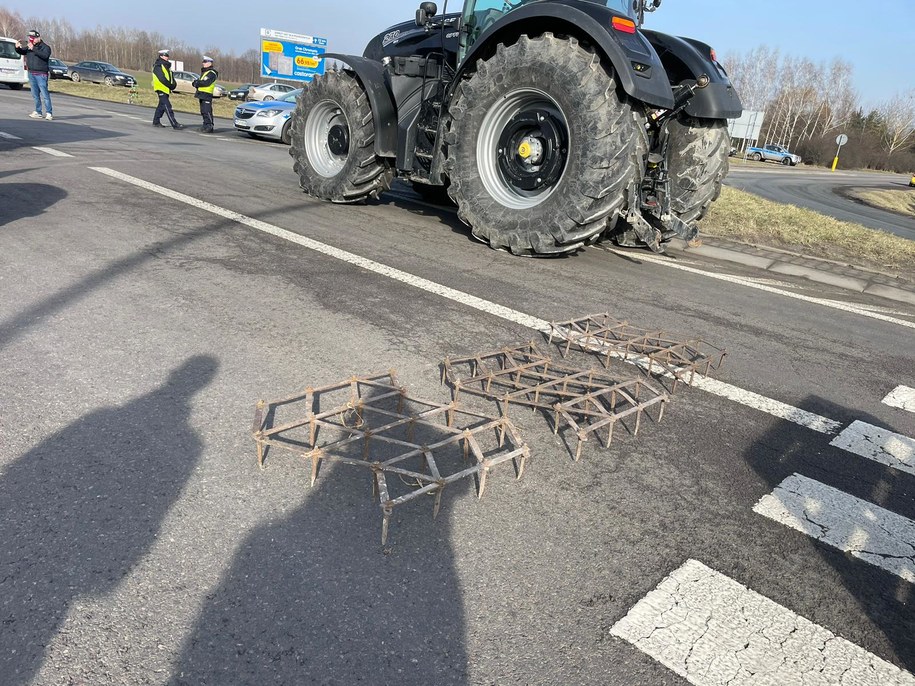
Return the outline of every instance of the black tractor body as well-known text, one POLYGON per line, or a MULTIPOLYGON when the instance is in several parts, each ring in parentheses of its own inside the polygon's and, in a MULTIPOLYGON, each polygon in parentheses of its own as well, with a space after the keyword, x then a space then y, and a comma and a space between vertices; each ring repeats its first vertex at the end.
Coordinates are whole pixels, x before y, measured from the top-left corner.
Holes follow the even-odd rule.
POLYGON ((608 235, 622 245, 647 245, 655 250, 675 235, 694 239, 696 224, 720 191, 730 145, 725 120, 741 115, 741 103, 712 48, 702 42, 641 29, 644 12, 656 9, 661 0, 467 0, 461 13, 437 15, 435 3, 423 2, 414 20, 390 27, 371 40, 361 57, 329 53, 324 58, 339 65, 305 88, 294 115, 291 153, 304 190, 317 197, 338 202, 359 202, 387 191, 394 176, 411 181, 419 191, 445 188, 476 237, 517 254, 564 253, 608 235))

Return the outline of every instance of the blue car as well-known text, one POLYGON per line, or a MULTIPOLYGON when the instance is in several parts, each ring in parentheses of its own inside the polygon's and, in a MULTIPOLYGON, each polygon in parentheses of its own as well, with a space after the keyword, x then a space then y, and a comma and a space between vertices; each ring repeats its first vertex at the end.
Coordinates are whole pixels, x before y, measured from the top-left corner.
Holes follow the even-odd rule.
POLYGON ((244 132, 255 138, 261 137, 280 141, 286 144, 290 144, 290 118, 295 107, 298 96, 302 93, 302 89, 296 89, 275 100, 259 102, 251 102, 240 105, 235 109, 234 118, 234 125, 236 130, 244 132))

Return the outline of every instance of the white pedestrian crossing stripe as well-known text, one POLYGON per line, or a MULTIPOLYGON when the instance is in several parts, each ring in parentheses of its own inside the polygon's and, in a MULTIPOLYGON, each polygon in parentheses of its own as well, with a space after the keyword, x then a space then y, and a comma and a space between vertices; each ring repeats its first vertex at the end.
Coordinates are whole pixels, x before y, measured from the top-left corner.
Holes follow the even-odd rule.
POLYGON ((33 146, 33 149, 53 156, 60 157, 74 157, 67 153, 48 147, 37 146, 33 146))
POLYGON ((915 475, 915 439, 860 421, 856 421, 838 435, 830 444, 866 458, 908 473, 915 475))
POLYGON ((914 676, 695 560, 689 560, 634 606, 630 612, 611 629, 612 634, 627 641, 696 686, 714 686, 752 684, 823 686, 850 684, 861 686, 915 686, 914 676))
POLYGON ((915 584, 915 522, 890 511, 804 476, 795 474, 783 481, 772 493, 765 496, 753 508, 755 512, 825 543, 864 561, 882 568, 915 584))
POLYGON ((881 402, 889 406, 902 409, 911 412, 915 412, 915 389, 901 385, 892 390, 881 402))

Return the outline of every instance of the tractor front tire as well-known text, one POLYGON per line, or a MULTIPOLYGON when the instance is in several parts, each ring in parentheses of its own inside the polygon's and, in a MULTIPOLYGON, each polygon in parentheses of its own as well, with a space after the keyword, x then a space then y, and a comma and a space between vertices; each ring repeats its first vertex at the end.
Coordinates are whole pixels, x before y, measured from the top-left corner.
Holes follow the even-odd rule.
POLYGON ((450 180, 449 194, 458 206, 459 218, 471 227, 473 235, 497 249, 506 249, 517 255, 552 254, 572 251, 598 238, 624 205, 628 188, 636 172, 633 151, 637 135, 631 106, 618 94, 611 67, 573 38, 559 38, 549 33, 533 38, 523 35, 512 46, 499 45, 494 56, 479 62, 473 75, 458 86, 450 110, 450 127, 446 135, 446 171, 450 180))
POLYGON ((390 188, 393 172, 387 160, 376 155, 374 150, 375 132, 374 119, 365 90, 354 75, 346 71, 331 71, 306 86, 298 100, 291 119, 290 154, 294 159, 294 170, 299 176, 302 189, 313 197, 339 203, 354 203, 377 197, 390 188))
POLYGON ((668 166, 670 177, 671 209, 682 221, 689 222, 701 220, 705 215, 712 202, 720 196, 722 183, 729 170, 728 152, 731 144, 726 121, 701 119, 681 115, 669 124, 668 166))

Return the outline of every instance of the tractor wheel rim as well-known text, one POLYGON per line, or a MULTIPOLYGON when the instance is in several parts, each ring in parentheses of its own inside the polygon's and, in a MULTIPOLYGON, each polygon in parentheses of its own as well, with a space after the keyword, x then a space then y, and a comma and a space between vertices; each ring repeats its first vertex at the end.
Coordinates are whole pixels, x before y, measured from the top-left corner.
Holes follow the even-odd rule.
POLYGON ((550 95, 538 89, 522 88, 508 93, 492 106, 484 117, 477 141, 477 159, 479 176, 488 193, 502 205, 512 209, 526 209, 537 206, 548 198, 560 184, 566 167, 570 142, 568 122, 560 106, 550 95))
POLYGON ((314 169, 324 178, 331 178, 340 173, 344 167, 349 153, 349 126, 340 104, 328 100, 317 103, 310 112, 305 123, 304 144, 308 160, 314 169))

